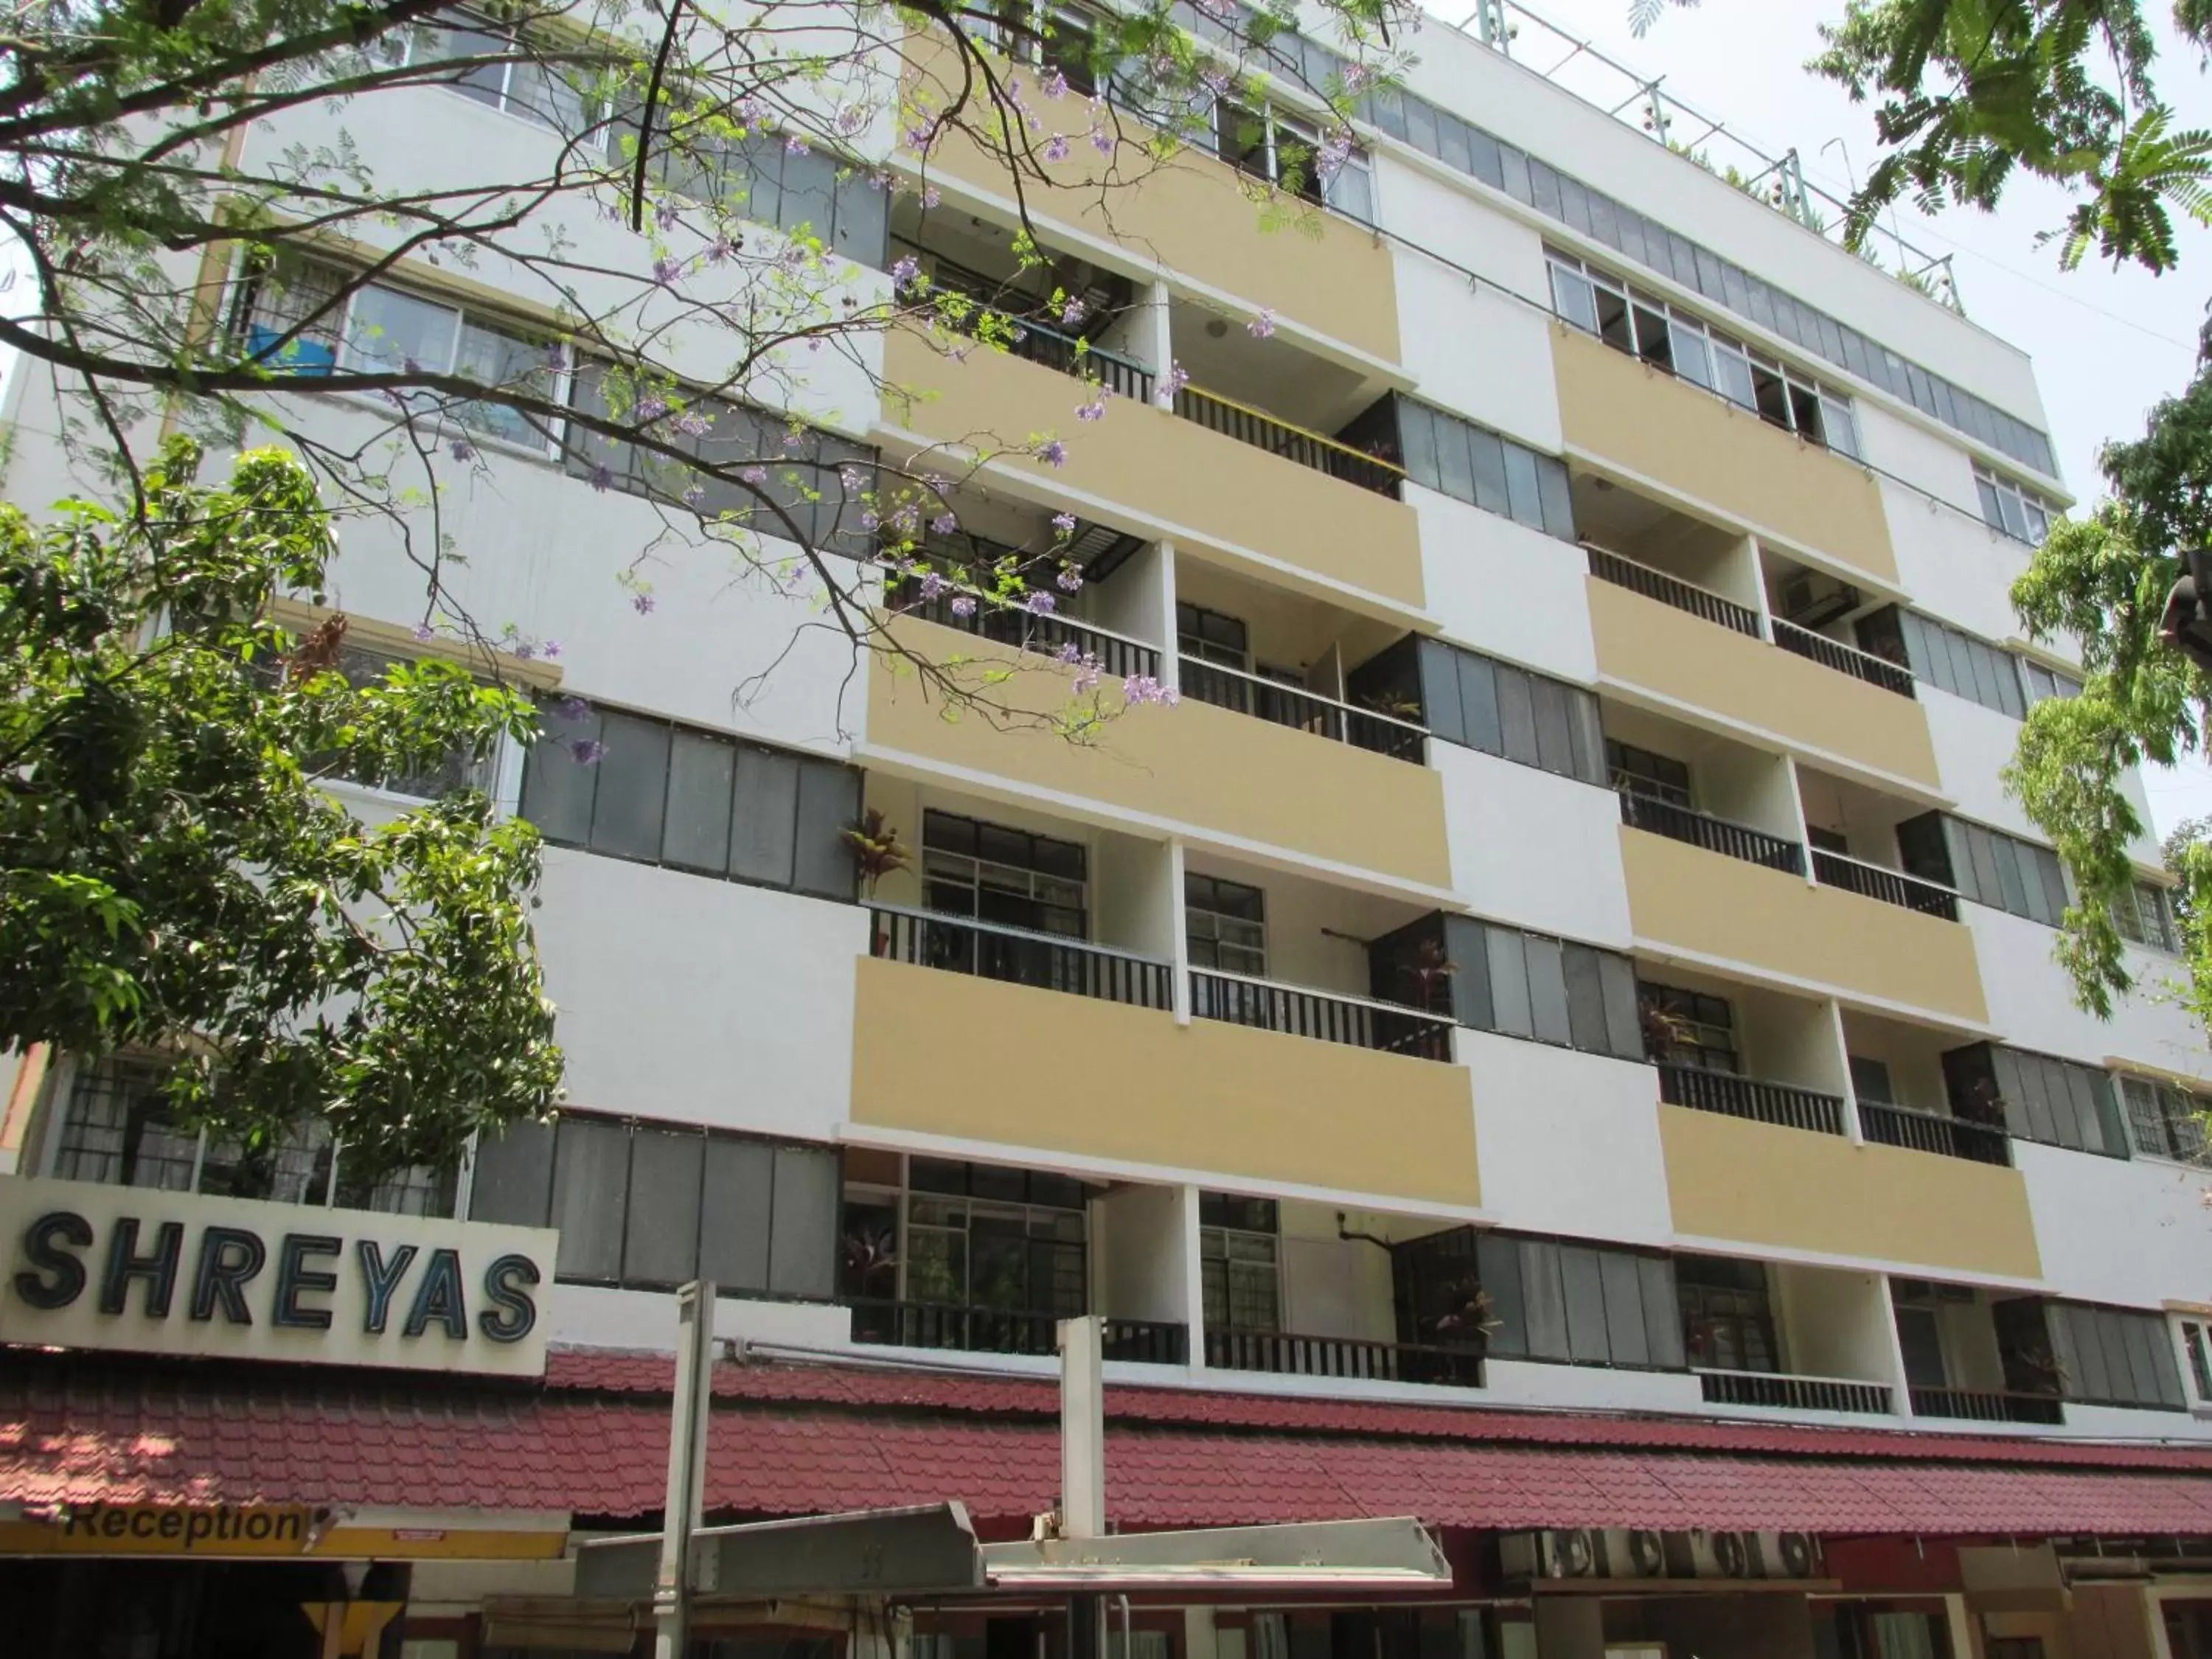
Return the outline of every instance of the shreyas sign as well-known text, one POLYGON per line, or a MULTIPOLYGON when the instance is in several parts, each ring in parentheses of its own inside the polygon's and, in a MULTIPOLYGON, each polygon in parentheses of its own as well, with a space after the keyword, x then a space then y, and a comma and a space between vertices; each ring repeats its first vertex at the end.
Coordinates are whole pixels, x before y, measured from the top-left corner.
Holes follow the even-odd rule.
POLYGON ((545 1340, 541 1300, 552 1279, 556 1231, 264 1202, 61 1181, 0 1178, 0 1341, 178 1354, 533 1376, 544 1373, 545 1340))

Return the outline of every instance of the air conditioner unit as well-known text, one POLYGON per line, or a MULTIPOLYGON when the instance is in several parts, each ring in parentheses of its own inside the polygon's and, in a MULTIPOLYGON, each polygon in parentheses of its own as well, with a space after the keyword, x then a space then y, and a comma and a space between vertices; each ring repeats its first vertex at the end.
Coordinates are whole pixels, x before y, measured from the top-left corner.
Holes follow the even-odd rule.
POLYGON ((1508 1579, 1560 1579, 1608 1577, 1604 1534, 1595 1529, 1551 1529, 1505 1534, 1499 1540, 1501 1570, 1508 1579))
POLYGON ((1697 1577, 1711 1578, 1765 1579, 1805 1579, 1820 1576, 1818 1536, 1806 1532, 1717 1531, 1698 1535, 1697 1577))
POLYGON ((1782 583, 1779 594, 1779 611, 1784 619, 1803 628, 1816 629, 1856 609, 1861 602, 1861 594, 1856 588, 1808 571, 1800 571, 1782 583))

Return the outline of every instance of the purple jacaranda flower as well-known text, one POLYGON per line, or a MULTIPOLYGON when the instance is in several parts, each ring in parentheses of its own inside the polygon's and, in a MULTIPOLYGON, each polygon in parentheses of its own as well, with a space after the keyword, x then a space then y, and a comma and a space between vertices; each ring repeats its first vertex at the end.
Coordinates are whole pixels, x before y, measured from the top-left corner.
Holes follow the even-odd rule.
POLYGON ((933 517, 929 522, 928 527, 932 533, 942 536, 947 536, 958 532, 959 522, 955 514, 948 511, 933 517))
POLYGON ((941 573, 931 568, 924 574, 920 582, 920 597, 925 603, 935 600, 946 592, 950 585, 941 573))
POLYGON ((450 445, 449 451, 453 460, 459 463, 465 464, 476 459, 477 452, 471 444, 465 438, 456 438, 450 445))
POLYGON ((1146 703, 1157 703, 1169 707, 1174 707, 1179 701, 1178 694, 1172 689, 1164 686, 1154 677, 1140 674, 1128 677, 1124 683, 1124 694, 1127 702, 1133 706, 1146 703))
POLYGON ((1050 521, 1054 529, 1061 537, 1072 535, 1077 526, 1077 518, 1073 513, 1063 512, 1054 514, 1050 521))
POLYGON ((1085 580, 1080 568, 1073 564, 1066 564, 1061 568, 1055 578, 1056 585, 1063 591, 1073 593, 1080 590, 1085 580))
POLYGON ((1063 441, 1054 438, 1037 446, 1034 452, 1036 457, 1055 468, 1063 466, 1067 458, 1067 450, 1063 441))
POLYGON ((769 474, 766 467, 759 465, 750 465, 740 471, 739 478, 746 484, 757 487, 763 486, 768 483, 769 474))
POLYGON ((896 289, 903 289, 913 283, 920 274, 919 261, 913 254, 902 256, 892 264, 888 273, 896 289))
POLYGON ((542 643, 539 653, 546 659, 550 660, 557 659, 561 653, 561 647, 557 641, 549 639, 542 643))
POLYGON ((1064 96, 1068 89, 1068 83, 1062 70, 1054 66, 1040 82, 1040 88, 1047 98, 1056 100, 1064 96))
POLYGON ((788 136, 784 148, 788 155, 795 156, 805 156, 810 153, 810 148, 805 139, 796 132, 788 136))
POLYGON ((634 596, 632 602, 634 610, 640 615, 649 615, 655 610, 655 601, 652 594, 641 592, 634 596))
POLYGON ((1088 307, 1085 302, 1079 297, 1071 297, 1064 302, 1060 315, 1060 322, 1062 326, 1073 327, 1080 323, 1087 313, 1088 307))
POLYGON ((1075 410, 1079 419, 1086 422, 1098 421, 1104 416, 1106 402, 1110 392, 1102 381, 1094 386, 1091 398, 1075 410))
POLYGON ((872 113, 870 106, 865 104, 849 106, 837 115, 836 123, 838 131, 848 137, 858 132, 868 121, 872 113))
POLYGON ((1065 665, 1074 665, 1081 660, 1082 652, 1077 642, 1069 639, 1054 654, 1054 660, 1065 665))
POLYGON ((1048 142, 1042 151, 1042 159, 1048 163, 1055 164, 1065 161, 1071 153, 1071 142, 1066 135, 1056 133, 1048 142))
POLYGON ((1190 383, 1190 375, 1185 368, 1178 362, 1173 362, 1168 380, 1170 393, 1179 392, 1190 383))
POLYGON ((926 210, 933 210, 940 204, 942 198, 940 191, 935 185, 928 185, 923 190, 921 199, 922 207, 926 210))
POLYGON ((682 491, 681 499, 684 504, 696 507, 704 501, 707 493, 705 486, 700 483, 693 483, 682 491))
POLYGON ((655 259, 653 268, 653 278, 656 284, 664 287, 673 287, 681 275, 680 263, 668 257, 655 259))
POLYGON ((636 418, 641 422, 649 422, 659 419, 666 414, 668 406, 665 399, 656 393, 647 392, 639 398, 635 410, 636 418))
POLYGON ((1200 70, 1199 77, 1201 83, 1207 91, 1217 98, 1226 95, 1231 85, 1231 77, 1226 71, 1217 66, 1210 65, 1200 70))
POLYGON ((917 123, 908 127, 902 136, 905 147, 920 152, 926 152, 933 142, 935 136, 934 127, 917 123))
POLYGON ((781 447, 787 452, 796 452, 803 447, 805 441, 804 434, 796 429, 787 429, 781 440, 781 447))
POLYGON ((727 235, 718 235, 707 251, 706 257, 709 264, 719 264, 725 263, 732 256, 733 246, 727 235))
POLYGON ((413 638, 419 642, 428 642, 435 637, 434 629, 427 623, 417 625, 412 631, 413 638))
POLYGON ((1270 337, 1275 331, 1275 322, 1271 309, 1263 308, 1259 313, 1247 323, 1247 331, 1253 338, 1264 339, 1270 337))
POLYGON ((548 370, 556 373, 561 372, 568 366, 568 359, 566 348, 562 343, 557 342, 549 344, 544 350, 544 363, 548 370))
POLYGON ((593 712, 592 705, 583 698, 572 695, 562 696, 555 708, 556 717, 563 722, 571 724, 579 723, 589 718, 593 712))
POLYGON ((657 207, 655 213, 655 222, 658 228, 664 231, 672 228, 678 222, 679 215, 677 206, 672 203, 665 203, 657 207))
POLYGON ((860 524, 862 530, 872 531, 879 528, 881 521, 878 514, 872 509, 864 508, 860 514, 860 524))
POLYGON ((609 466, 603 463, 594 466, 590 475, 589 482, 595 491, 604 493, 611 488, 614 483, 614 477, 609 466))
POLYGON ((572 758, 576 763, 583 765, 595 765, 602 760, 605 753, 605 744, 594 739, 577 739, 570 742, 568 748, 572 758))
POLYGON ((1103 129, 1094 129, 1090 135, 1091 141, 1095 149, 1103 155, 1111 156, 1115 143, 1113 136, 1103 129))
POLYGON ((867 481, 864 473, 857 467, 848 465, 839 468, 838 477, 841 484, 848 492, 858 492, 865 489, 867 481))
POLYGON ((962 594, 954 597, 950 602, 949 608, 952 615, 963 619, 971 617, 976 613, 977 601, 972 595, 962 594))
POLYGON ((677 432, 687 436, 698 437, 710 434, 714 424, 713 418, 702 411, 695 409, 688 410, 678 415, 674 422, 677 432))
POLYGON ((537 653, 537 649, 528 640, 516 639, 509 642, 509 651, 518 660, 527 662, 532 660, 537 653))
POLYGON ((1053 593, 1042 590, 1032 590, 1025 596, 1024 607, 1031 615, 1042 617, 1051 617, 1056 607, 1056 600, 1053 593))

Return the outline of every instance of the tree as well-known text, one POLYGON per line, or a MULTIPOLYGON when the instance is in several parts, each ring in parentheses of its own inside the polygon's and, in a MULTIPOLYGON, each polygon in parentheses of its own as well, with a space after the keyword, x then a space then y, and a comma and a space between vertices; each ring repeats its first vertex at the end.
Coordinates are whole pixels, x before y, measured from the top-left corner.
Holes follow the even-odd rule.
MULTIPOLYGON (((1310 143, 1281 131, 1277 179, 1247 182, 1255 213, 1295 233, 1319 212, 1304 198, 1345 154, 1354 94, 1391 72, 1395 0, 1328 0, 1356 70, 1315 87, 1285 30, 1289 8, 1157 0, 1078 26, 1048 6, 819 0, 66 0, 23 11, 0 46, 0 223, 28 259, 29 280, 0 294, 0 339, 55 387, 71 453, 113 505, 62 504, 52 526, 5 517, 10 697, 0 1044, 52 1043, 86 1057, 149 1046, 178 1061, 173 1097, 187 1116, 263 1144, 312 1115, 343 1139, 356 1168, 445 1160, 471 1130, 547 1109, 560 1073, 526 914, 538 869, 535 836, 462 789, 386 825, 361 825, 313 787, 335 776, 387 776, 536 730, 515 694, 430 661, 355 685, 337 634, 292 642, 267 619, 271 598, 316 594, 331 549, 325 501, 358 531, 388 531, 421 578, 421 627, 476 647, 468 665, 496 680, 495 643, 530 650, 456 597, 445 503, 497 442, 532 446, 595 487, 644 497, 655 518, 609 602, 652 610, 654 561, 703 558, 812 598, 820 626, 923 678, 951 711, 1036 720, 996 698, 1002 670, 916 656, 885 620, 910 601, 1045 614, 1068 576, 1066 514, 1045 544, 981 555, 957 520, 962 481, 1001 455, 1063 453, 1059 433, 973 433, 959 448, 889 459, 825 434, 842 396, 898 397, 870 364, 874 336, 915 329, 946 355, 1007 349, 1035 326, 1068 331, 1085 417, 1105 408, 1073 263, 1037 233, 1031 206, 1103 216, 1263 82, 1300 84, 1324 119, 1310 143), (888 253, 891 210, 930 223, 933 160, 957 144, 995 167, 1022 219, 1011 268, 978 284, 888 253), (380 177, 356 134, 398 131, 453 88, 536 125, 543 141, 478 155, 415 150, 404 177, 380 177), (390 278, 428 265, 501 291, 511 318, 424 344, 390 278), (194 482, 200 452, 243 452, 227 490, 194 482)), ((1081 740, 1150 688, 1108 697, 1079 658, 1054 728, 1081 740)))
POLYGON ((131 1049, 173 1059, 168 1091, 180 1117, 257 1150, 303 1121, 323 1122, 363 1170, 449 1163, 469 1133, 550 1109, 561 1072, 528 916, 539 868, 539 838, 528 823, 496 815, 482 788, 460 787, 382 823, 365 823, 319 784, 473 770, 537 726, 529 700, 435 659, 349 677, 342 617, 297 639, 269 620, 268 600, 279 589, 318 595, 334 543, 330 515, 301 462, 273 448, 240 456, 228 487, 198 484, 198 447, 179 437, 144 467, 137 513, 65 501, 45 527, 0 506, 0 1047, 46 1042, 86 1059, 131 1049))

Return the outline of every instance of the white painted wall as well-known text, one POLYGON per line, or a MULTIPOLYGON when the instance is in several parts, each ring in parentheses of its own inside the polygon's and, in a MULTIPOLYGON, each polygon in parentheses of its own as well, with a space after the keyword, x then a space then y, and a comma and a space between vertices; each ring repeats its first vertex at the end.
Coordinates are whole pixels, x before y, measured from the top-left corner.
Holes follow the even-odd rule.
POLYGON ((1431 764, 1442 775, 1453 886, 1477 915, 1593 944, 1626 949, 1632 935, 1620 853, 1618 799, 1608 790, 1438 740, 1431 744, 1431 764))
POLYGON ((2212 1303, 2212 1213, 2204 1202, 2212 1174, 2155 1160, 2120 1160, 2015 1140, 2013 1157, 2027 1186, 2045 1280, 2057 1296, 2124 1305, 2151 1307, 2167 1300, 2212 1303))
POLYGON ((567 1098, 574 1107, 827 1141, 849 1114, 854 961, 867 950, 867 916, 856 908, 579 853, 549 848, 538 928, 549 989, 560 1011, 556 1034, 568 1057, 567 1098))
POLYGON ((1597 671, 1586 599, 1587 558, 1580 549, 1419 485, 1407 484, 1403 493, 1419 515, 1426 606, 1445 637, 1478 650, 1578 683, 1593 683, 1597 671))
MULTIPOLYGON (((556 1283, 541 1290, 541 1304, 549 1324, 549 1342, 558 1345, 666 1352, 673 1350, 678 1328, 675 1295, 556 1283)), ((716 1336, 812 1347, 842 1347, 850 1345, 851 1315, 848 1309, 823 1304, 724 1297, 718 1300, 714 1324, 716 1336)))
POLYGON ((1779 1297, 1779 1316, 1787 1368, 1793 1374, 1893 1382, 1887 1279, 1881 1274, 1840 1272, 1791 1263, 1776 1263, 1770 1267, 1771 1280, 1779 1297))
POLYGON ((1666 1244, 1674 1237, 1658 1127, 1656 1073, 1649 1067, 1493 1034, 1462 1030, 1458 1035, 1460 1059, 1472 1070, 1483 1207, 1504 1227, 1638 1244, 1666 1244))
MULTIPOLYGON (((1338 1212, 1325 1206, 1285 1200, 1279 1208, 1283 1292, 1282 1329, 1296 1334, 1390 1342, 1396 1340, 1390 1255, 1385 1248, 1364 1241, 1341 1239, 1338 1235, 1338 1212)), ((1346 1218, 1352 1231, 1363 1231, 1364 1217, 1346 1218)))
POLYGON ((1629 1370, 1492 1358, 1485 1361, 1484 1403, 1562 1410, 1631 1411, 1643 1413, 1704 1413, 1699 1380, 1686 1373, 1629 1370))
POLYGON ((1096 1310, 1115 1317, 1188 1323, 1200 1311, 1190 1304, 1188 1259, 1196 1242, 1193 1189, 1176 1187, 1128 1185, 1114 1189, 1091 1204, 1090 1212, 1101 1300, 1094 1304, 1096 1310))
POLYGON ((1467 275, 1471 270, 1516 294, 1542 293, 1547 281, 1540 238, 1528 227, 1474 205, 1458 190, 1417 167, 1385 158, 1377 167, 1382 220, 1388 228, 1440 255, 1434 259, 1403 245, 1393 245, 1399 328, 1418 396, 1547 453, 1557 453, 1563 445, 1547 319, 1543 313, 1467 275))
POLYGON ((1924 682, 1917 682, 1915 690, 1923 708, 1942 790, 1955 801, 1958 815, 2045 845, 2046 839, 2003 786, 2001 775, 2014 757, 2022 722, 1924 682))
POLYGON ((2130 947, 2129 963, 2140 976, 2137 992, 2116 1002, 2111 1021, 2102 1021, 2073 1004, 2070 981, 2052 958, 2055 930, 1973 902, 1960 905, 1961 919, 1973 932, 1980 975, 1992 1024, 2014 1045, 2101 1066, 2112 1055, 2148 1066, 2197 1075, 2207 1072, 2203 1031, 2179 1005, 2159 999, 2156 986, 2174 974, 2174 959, 2130 947))

